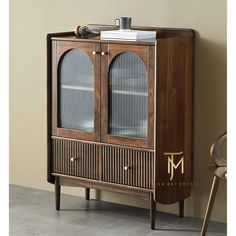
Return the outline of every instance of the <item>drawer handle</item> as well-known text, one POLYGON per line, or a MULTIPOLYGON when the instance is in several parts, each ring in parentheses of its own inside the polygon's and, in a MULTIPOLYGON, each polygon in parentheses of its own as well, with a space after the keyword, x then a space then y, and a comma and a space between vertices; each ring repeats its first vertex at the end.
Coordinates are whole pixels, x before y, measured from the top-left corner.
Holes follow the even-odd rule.
POLYGON ((124 166, 123 170, 124 169, 126 171, 130 169, 130 166, 124 166))
POLYGON ((76 157, 72 157, 71 156, 70 161, 73 162, 76 160, 78 160, 78 158, 76 157))

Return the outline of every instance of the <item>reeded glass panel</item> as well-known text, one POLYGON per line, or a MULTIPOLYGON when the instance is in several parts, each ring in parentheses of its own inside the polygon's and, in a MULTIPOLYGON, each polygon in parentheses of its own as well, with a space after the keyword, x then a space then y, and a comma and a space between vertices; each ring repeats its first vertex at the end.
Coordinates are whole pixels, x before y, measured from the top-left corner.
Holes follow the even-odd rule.
POLYGON ((121 136, 125 136, 137 138, 147 138, 147 129, 148 107, 148 86, 147 71, 145 66, 141 59, 136 55, 129 52, 125 52, 120 54, 112 61, 109 72, 109 133, 115 135, 121 136))
POLYGON ((94 130, 94 75, 92 63, 86 53, 82 51, 77 49, 73 49, 66 53, 61 62, 59 70, 60 85, 59 92, 59 126, 64 128, 81 130, 90 132, 94 130))

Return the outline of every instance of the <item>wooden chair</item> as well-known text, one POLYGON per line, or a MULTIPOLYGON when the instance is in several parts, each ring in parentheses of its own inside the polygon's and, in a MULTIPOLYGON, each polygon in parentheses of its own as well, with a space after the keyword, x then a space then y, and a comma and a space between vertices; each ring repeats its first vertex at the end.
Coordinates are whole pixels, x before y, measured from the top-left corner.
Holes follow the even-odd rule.
POLYGON ((214 166, 211 166, 207 169, 215 174, 214 175, 211 189, 209 197, 205 215, 204 220, 201 231, 201 236, 205 236, 206 234, 207 229, 212 210, 215 198, 219 184, 220 180, 227 180, 227 161, 226 157, 223 156, 221 152, 222 144, 226 141, 227 137, 227 133, 225 131, 225 133, 218 137, 214 143, 212 145, 210 151, 211 158, 212 158, 215 164, 214 166))

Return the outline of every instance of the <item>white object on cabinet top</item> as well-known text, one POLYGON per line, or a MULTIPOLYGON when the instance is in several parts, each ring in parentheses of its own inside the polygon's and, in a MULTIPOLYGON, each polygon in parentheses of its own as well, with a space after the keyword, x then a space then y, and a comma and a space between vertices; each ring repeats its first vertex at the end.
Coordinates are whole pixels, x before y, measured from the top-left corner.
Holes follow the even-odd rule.
POLYGON ((111 39, 135 40, 153 39, 156 39, 156 31, 149 31, 131 30, 112 30, 110 31, 101 31, 101 38, 104 39, 111 39))

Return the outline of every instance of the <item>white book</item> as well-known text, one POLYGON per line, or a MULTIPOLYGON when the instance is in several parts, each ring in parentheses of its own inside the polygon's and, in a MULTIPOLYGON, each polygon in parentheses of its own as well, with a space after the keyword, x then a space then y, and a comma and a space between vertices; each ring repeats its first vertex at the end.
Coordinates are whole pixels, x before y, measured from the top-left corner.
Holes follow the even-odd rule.
POLYGON ((149 31, 131 30, 113 30, 109 31, 101 31, 101 38, 104 39, 117 39, 134 40, 151 39, 155 39, 156 37, 156 31, 149 31))

